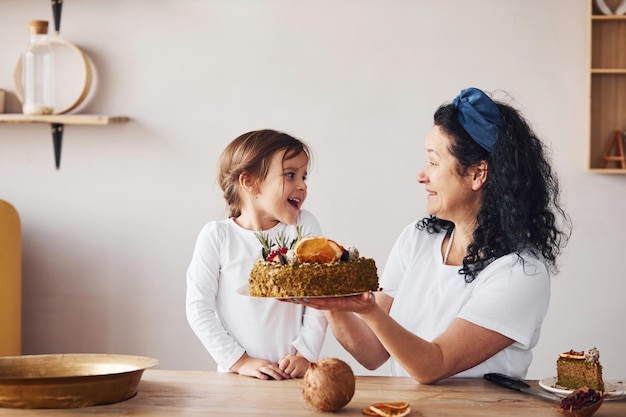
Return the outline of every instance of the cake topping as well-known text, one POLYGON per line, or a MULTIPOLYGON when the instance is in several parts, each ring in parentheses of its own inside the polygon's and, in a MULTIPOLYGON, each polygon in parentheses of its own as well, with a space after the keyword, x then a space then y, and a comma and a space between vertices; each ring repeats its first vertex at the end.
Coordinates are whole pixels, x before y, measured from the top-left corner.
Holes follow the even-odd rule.
POLYGON ((288 253, 302 238, 301 233, 301 226, 296 226, 296 238, 289 242, 287 238, 282 231, 277 234, 275 241, 269 238, 268 235, 260 231, 256 232, 255 234, 262 246, 262 258, 268 262, 273 262, 281 264, 287 264, 290 257, 288 253))
POLYGON ((584 359, 584 351, 574 351, 572 348, 570 351, 566 352, 560 354, 560 357, 574 359, 580 359, 580 360, 584 359))
POLYGON ((595 365, 599 365, 600 361, 599 360, 599 351, 596 347, 588 349, 587 351, 574 351, 572 348, 570 351, 566 352, 560 354, 560 357, 565 358, 580 360, 584 360, 588 363, 595 365))
POLYGON ((333 240, 318 236, 301 237, 301 226, 296 226, 297 237, 291 241, 285 236, 283 232, 279 232, 275 239, 270 239, 267 234, 260 231, 254 233, 262 246, 262 259, 267 262, 274 263, 281 265, 294 265, 300 263, 312 263, 325 264, 339 261, 344 262, 358 260, 360 255, 358 249, 354 247, 349 247, 345 248, 333 240))
POLYGON ((340 260, 344 252, 344 248, 333 240, 322 237, 315 236, 303 237, 295 246, 294 251, 297 257, 298 261, 305 263, 331 263, 340 260))
MULTIPOLYGON (((344 252, 344 256, 345 256, 347 252, 347 260, 350 261, 356 261, 360 256, 359 252, 357 248, 352 246, 349 246, 345 248, 344 252)), ((342 259, 343 261, 343 257, 342 255, 342 259)))
POLYGON ((599 364, 599 351, 596 346, 586 351, 584 356, 586 361, 593 364, 599 364))

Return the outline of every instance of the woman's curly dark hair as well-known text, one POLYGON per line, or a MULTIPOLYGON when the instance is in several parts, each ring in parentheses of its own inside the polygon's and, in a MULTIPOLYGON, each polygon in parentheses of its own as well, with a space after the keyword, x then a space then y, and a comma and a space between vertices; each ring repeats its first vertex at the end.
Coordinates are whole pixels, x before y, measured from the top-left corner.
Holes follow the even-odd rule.
MULTIPOLYGON (((495 145, 491 153, 480 147, 463 128, 458 120, 456 107, 450 103, 440 106, 434 114, 434 123, 452 137, 450 151, 458 162, 458 175, 466 175, 469 168, 484 160, 488 165, 488 174, 484 189, 482 206, 477 216, 477 225, 459 273, 465 276, 465 281, 469 283, 496 258, 515 252, 523 262, 521 252, 528 251, 543 258, 551 272, 558 273, 556 259, 569 239, 571 228, 570 219, 560 204, 560 193, 558 181, 547 158, 544 145, 518 111, 506 104, 498 102, 504 126, 499 132, 495 145)), ((421 219, 416 226, 420 229, 426 229, 430 234, 453 228, 452 222, 431 216, 421 219)))

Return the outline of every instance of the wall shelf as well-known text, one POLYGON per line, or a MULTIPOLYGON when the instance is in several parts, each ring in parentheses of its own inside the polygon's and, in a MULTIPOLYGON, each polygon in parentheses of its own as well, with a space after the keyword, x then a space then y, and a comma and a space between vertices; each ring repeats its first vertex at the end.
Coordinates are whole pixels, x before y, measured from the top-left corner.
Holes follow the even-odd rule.
POLYGON ((61 148, 64 128, 64 125, 102 126, 117 123, 124 123, 129 121, 129 117, 123 116, 89 115, 88 114, 38 115, 34 116, 21 114, 0 114, 0 123, 26 124, 39 123, 49 124, 51 126, 54 149, 56 169, 59 169, 60 165, 61 148))
MULTIPOLYGON (((623 149, 624 141, 622 132, 626 131, 626 50, 623 43, 626 38, 626 15, 606 15, 601 12, 593 0, 587 0, 589 9, 588 55, 589 59, 588 73, 590 102, 589 115, 588 148, 587 171, 596 174, 625 174, 623 149)), ((621 5, 621 0, 605 0, 608 8, 612 11, 621 5)))
POLYGON ((0 123, 44 123, 48 124, 57 123, 71 125, 106 125, 116 123, 122 123, 127 122, 130 118, 123 116, 87 115, 88 114, 56 115, 40 115, 36 116, 19 114, 0 114, 0 123))

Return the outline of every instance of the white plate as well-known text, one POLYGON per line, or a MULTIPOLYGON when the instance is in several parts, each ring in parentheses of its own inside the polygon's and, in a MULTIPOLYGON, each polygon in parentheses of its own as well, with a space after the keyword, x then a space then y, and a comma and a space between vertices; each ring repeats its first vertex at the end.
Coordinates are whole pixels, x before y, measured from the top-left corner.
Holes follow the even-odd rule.
MULTIPOLYGON (((606 400, 614 400, 626 398, 626 379, 622 378, 603 378, 605 386, 606 400)), ((573 392, 573 390, 564 388, 556 384, 557 378, 553 376, 544 378, 539 381, 539 386, 548 391, 561 396, 566 396, 573 392)))
POLYGON ((310 296, 288 297, 259 297, 250 295, 249 290, 249 285, 247 284, 236 290, 241 295, 253 297, 258 298, 267 298, 286 299, 284 300, 299 298, 299 299, 306 298, 320 298, 341 297, 345 297, 357 295, 362 294, 362 292, 360 292, 338 295, 314 296, 310 296))

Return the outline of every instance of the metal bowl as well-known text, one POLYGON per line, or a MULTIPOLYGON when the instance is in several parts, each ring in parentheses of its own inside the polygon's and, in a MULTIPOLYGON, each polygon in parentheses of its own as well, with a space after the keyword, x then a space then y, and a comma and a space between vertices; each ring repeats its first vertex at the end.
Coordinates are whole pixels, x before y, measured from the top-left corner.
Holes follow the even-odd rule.
POLYGON ((147 357, 109 354, 48 354, 46 355, 32 355, 0 357, 0 407, 19 408, 75 408, 114 403, 129 399, 136 395, 138 385, 144 370, 159 364, 157 359, 147 357))

